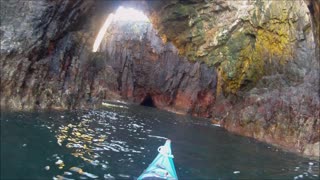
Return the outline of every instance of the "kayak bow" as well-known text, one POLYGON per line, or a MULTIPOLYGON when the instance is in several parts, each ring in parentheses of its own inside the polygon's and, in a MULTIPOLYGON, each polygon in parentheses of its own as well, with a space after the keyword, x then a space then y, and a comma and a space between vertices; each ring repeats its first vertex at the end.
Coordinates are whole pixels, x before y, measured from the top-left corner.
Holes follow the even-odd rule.
POLYGON ((171 148, 171 140, 167 139, 164 145, 165 146, 160 146, 158 149, 159 154, 157 156, 144 172, 138 177, 138 180, 157 179, 159 179, 178 180, 173 160, 174 156, 172 155, 171 148))

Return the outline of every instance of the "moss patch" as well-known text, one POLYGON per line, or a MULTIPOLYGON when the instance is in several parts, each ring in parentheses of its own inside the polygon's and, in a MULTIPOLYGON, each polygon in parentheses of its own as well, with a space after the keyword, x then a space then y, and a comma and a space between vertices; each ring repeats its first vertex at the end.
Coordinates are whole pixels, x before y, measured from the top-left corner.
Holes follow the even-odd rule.
POLYGON ((235 94, 240 90, 247 90, 253 87, 257 82, 266 72, 266 63, 273 63, 281 66, 285 65, 291 53, 289 44, 290 42, 289 27, 287 23, 282 23, 278 21, 269 21, 269 23, 265 24, 265 27, 259 28, 255 31, 250 30, 235 31, 225 45, 213 51, 214 61, 208 62, 221 67, 221 73, 223 81, 222 86, 223 92, 228 94, 229 93, 235 94))

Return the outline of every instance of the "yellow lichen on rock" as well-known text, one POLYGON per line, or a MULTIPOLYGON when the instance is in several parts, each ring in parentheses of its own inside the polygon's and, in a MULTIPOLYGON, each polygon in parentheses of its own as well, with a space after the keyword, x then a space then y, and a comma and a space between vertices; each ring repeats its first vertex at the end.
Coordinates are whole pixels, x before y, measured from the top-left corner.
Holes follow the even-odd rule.
POLYGON ((248 90, 253 87, 263 76, 277 71, 274 67, 283 67, 293 58, 293 54, 292 50, 299 37, 295 37, 300 33, 303 39, 305 29, 298 28, 299 26, 308 27, 305 23, 309 19, 304 14, 306 10, 300 10, 301 2, 295 1, 276 1, 256 0, 258 1, 244 3, 239 1, 231 3, 217 2, 208 2, 186 4, 170 3, 159 11, 165 16, 156 16, 154 23, 159 31, 159 33, 163 35, 178 48, 179 54, 184 55, 191 61, 202 61, 209 65, 213 65, 220 71, 221 81, 217 88, 228 94, 229 93, 236 94, 240 89, 248 90), (169 25, 175 25, 174 31, 168 29, 169 25))
POLYGON ((275 24, 271 25, 272 29, 258 29, 257 33, 256 52, 263 58, 269 57, 269 60, 275 60, 277 59, 281 65, 285 65, 285 61, 291 53, 290 49, 289 38, 289 32, 287 28, 287 24, 281 24, 273 25, 275 24), (273 28, 277 29, 276 31, 272 31, 273 28))
POLYGON ((283 67, 288 61, 292 53, 291 50, 292 46, 289 40, 295 38, 290 36, 289 25, 287 22, 282 22, 278 20, 271 20, 254 30, 250 27, 242 31, 235 31, 227 42, 224 47, 219 48, 215 51, 219 51, 223 54, 222 58, 217 55, 215 62, 221 62, 220 65, 222 70, 221 74, 224 83, 222 88, 225 93, 237 93, 242 88, 246 86, 249 88, 257 82, 264 74, 267 70, 265 68, 267 63, 276 64, 283 67))

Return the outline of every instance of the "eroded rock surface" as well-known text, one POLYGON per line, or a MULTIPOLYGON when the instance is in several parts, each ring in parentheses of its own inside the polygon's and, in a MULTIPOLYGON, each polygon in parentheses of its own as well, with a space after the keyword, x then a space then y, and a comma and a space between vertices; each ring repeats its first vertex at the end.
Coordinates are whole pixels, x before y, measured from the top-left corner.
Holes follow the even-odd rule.
POLYGON ((87 58, 86 56, 79 57, 80 53, 87 46, 77 39, 85 38, 82 33, 75 32, 83 19, 85 14, 94 2, 78 0, 74 1, 10 1, 1 2, 1 16, 2 17, 1 26, 1 106, 16 109, 31 109, 39 107, 44 108, 52 107, 63 108, 71 107, 79 99, 85 99, 85 88, 89 82, 82 75, 86 68, 79 68, 80 61, 87 58), (67 87, 66 83, 70 78, 72 82, 80 82, 81 86, 72 93, 67 87))
POLYGON ((216 81, 216 73, 213 67, 209 68, 206 64, 198 62, 193 63, 189 62, 183 57, 179 57, 177 50, 171 43, 164 44, 150 23, 123 23, 119 22, 114 24, 105 39, 105 45, 100 49, 103 54, 106 50, 106 64, 113 68, 118 80, 118 84, 117 88, 120 92, 121 96, 135 102, 141 103, 147 98, 151 98, 153 103, 156 107, 182 113, 188 113, 204 117, 211 117, 210 110, 215 99, 216 81))
MULTIPOLYGON (((210 109, 215 99, 216 87, 216 73, 213 67, 209 68, 203 63, 197 62, 191 63, 185 58, 179 56, 175 47, 171 43, 164 44, 150 23, 136 23, 130 24, 122 23, 114 23, 108 33, 100 51, 96 53, 91 52, 91 45, 94 37, 91 31, 79 30, 68 32, 64 30, 72 27, 71 20, 59 21, 61 13, 71 10, 69 17, 77 11, 84 13, 86 12, 81 10, 82 6, 89 6, 83 1, 79 1, 77 6, 66 3, 21 3, 22 8, 31 8, 27 11, 29 19, 28 29, 24 26, 19 27, 15 35, 8 35, 14 26, 8 19, 2 27, 5 33, 3 40, 3 56, 1 61, 3 69, 2 74, 2 95, 1 102, 3 106, 19 109, 46 108, 84 108, 96 104, 106 99, 122 99, 141 104, 145 99, 150 98, 155 107, 185 114, 188 113, 204 117, 210 117, 210 109), (52 19, 44 29, 39 24, 46 20, 43 14, 47 14, 52 19), (34 52, 24 54, 23 47, 29 47, 34 52), (34 33, 34 31, 41 31, 40 36, 24 33, 34 33), (60 38, 60 31, 65 34, 60 38), (33 13, 40 15, 33 17, 33 13), (18 46, 11 46, 10 42, 18 46), (35 46, 33 41, 39 44, 35 46), (25 43, 22 47, 19 43, 25 43), (31 39, 27 39, 29 35, 31 39)), ((8 16, 17 21, 22 17, 12 18, 16 14, 8 16)), ((86 25, 92 25, 89 20, 86 25)))
POLYGON ((235 94, 242 90, 246 91, 254 86, 265 76, 277 74, 284 77, 279 79, 288 79, 288 83, 300 83, 305 76, 317 63, 314 59, 315 43, 311 27, 311 22, 307 6, 302 0, 294 1, 228 1, 221 0, 217 1, 189 1, 183 3, 179 1, 170 1, 165 4, 161 3, 154 5, 156 7, 153 13, 151 13, 151 18, 156 28, 165 40, 171 41, 178 47, 181 54, 185 55, 191 60, 196 60, 200 59, 210 65, 214 65, 218 69, 221 80, 221 91, 226 94, 235 94))
POLYGON ((320 112, 319 91, 319 52, 318 48, 319 34, 319 17, 314 14, 319 14, 319 2, 313 1, 309 3, 301 0, 293 1, 228 1, 221 0, 217 1, 168 1, 166 4, 162 3, 150 2, 151 7, 156 7, 150 12, 152 21, 164 40, 172 41, 178 48, 180 53, 187 56, 191 60, 200 60, 216 67, 218 71, 217 99, 212 111, 215 123, 221 123, 228 130, 264 141, 279 145, 288 149, 310 155, 319 156, 320 125, 319 116, 320 112), (168 27, 178 27, 173 29, 168 27))

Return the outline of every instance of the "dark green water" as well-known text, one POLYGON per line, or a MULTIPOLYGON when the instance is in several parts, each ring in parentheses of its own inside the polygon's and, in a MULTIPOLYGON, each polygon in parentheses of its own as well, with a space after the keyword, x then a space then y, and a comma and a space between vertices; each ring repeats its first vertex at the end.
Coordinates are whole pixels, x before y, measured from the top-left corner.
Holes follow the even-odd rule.
POLYGON ((60 176, 71 179, 90 179, 94 178, 101 179, 133 179, 140 175, 157 154, 157 148, 165 142, 164 137, 172 139, 172 147, 177 174, 180 179, 319 179, 319 162, 314 161, 281 151, 269 145, 258 142, 252 139, 233 135, 218 127, 212 126, 202 120, 185 116, 181 116, 151 108, 134 106, 127 108, 107 108, 99 110, 78 112, 2 112, 1 121, 1 179, 53 179, 60 176), (81 168, 84 173, 72 172, 72 167, 81 168), (49 170, 46 170, 45 166, 49 166, 49 170))

